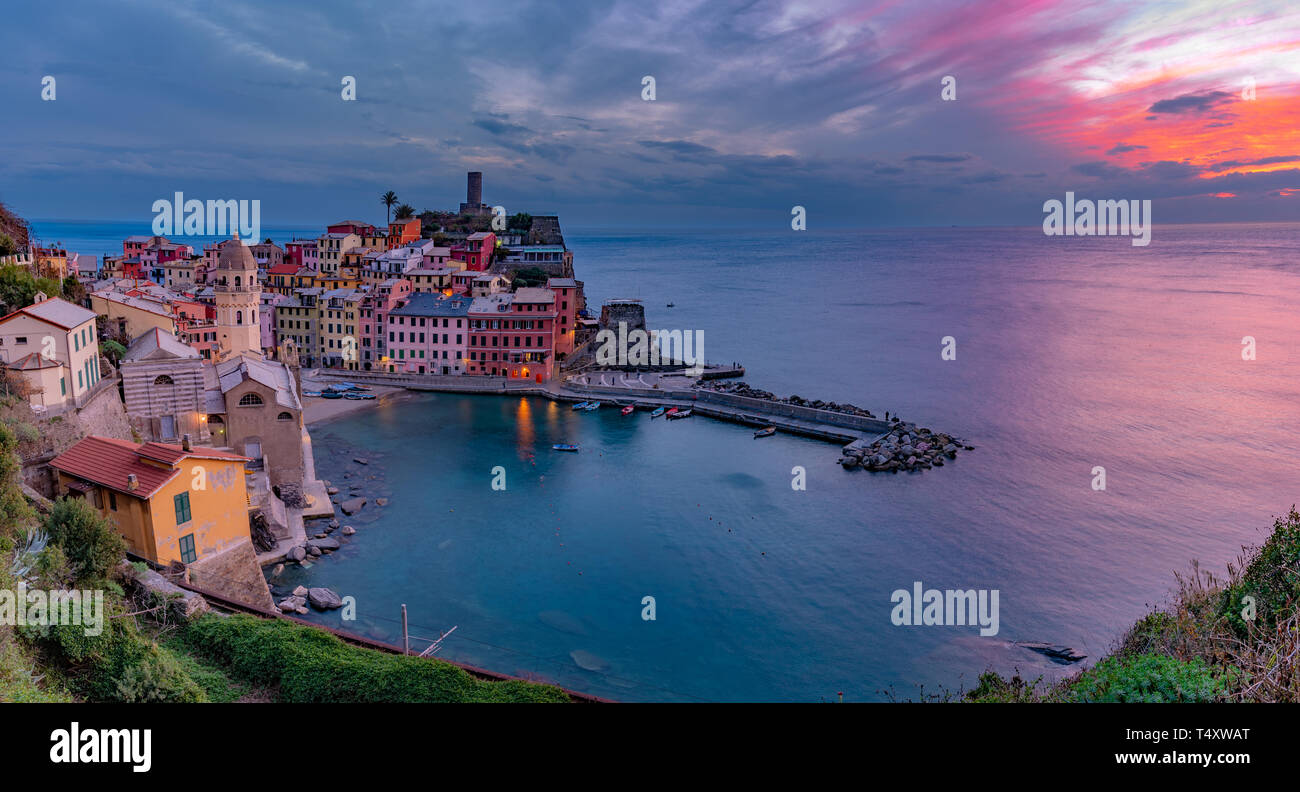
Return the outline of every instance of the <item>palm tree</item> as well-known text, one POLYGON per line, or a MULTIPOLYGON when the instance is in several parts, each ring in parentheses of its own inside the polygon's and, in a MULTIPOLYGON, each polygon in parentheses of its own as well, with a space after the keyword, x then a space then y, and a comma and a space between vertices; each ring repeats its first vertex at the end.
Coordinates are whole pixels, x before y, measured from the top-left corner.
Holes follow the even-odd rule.
POLYGON ((414 208, 407 204, 402 204, 398 207, 396 215, 399 220, 413 217, 415 213, 414 208))
POLYGON ((391 211, 393 206, 398 203, 398 198, 394 192, 390 190, 381 197, 381 201, 386 207, 388 211, 388 219, 391 224, 391 211))

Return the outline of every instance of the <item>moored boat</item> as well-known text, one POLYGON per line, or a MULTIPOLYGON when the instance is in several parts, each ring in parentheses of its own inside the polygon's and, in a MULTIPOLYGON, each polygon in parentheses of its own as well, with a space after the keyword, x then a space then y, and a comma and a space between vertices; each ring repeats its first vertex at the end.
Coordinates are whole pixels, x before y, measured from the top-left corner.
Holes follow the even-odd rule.
POLYGON ((588 403, 584 409, 587 411, 592 411, 596 410, 600 408, 603 403, 599 401, 598 401, 588 403))
POLYGON ((572 410, 581 410, 587 408, 591 402, 586 401, 582 401, 584 402, 577 403, 572 406, 572 410))
POLYGON ((650 416, 652 419, 664 414, 666 409, 662 406, 657 408, 652 412, 650 416))
POLYGON ((678 419, 687 418, 692 415, 692 408, 688 408, 681 411, 671 412, 667 417, 670 419, 678 419))
POLYGON ((771 426, 768 426, 754 433, 754 438, 766 437, 774 435, 776 431, 775 427, 771 426))
POLYGON ((625 416, 633 412, 635 408, 633 405, 627 405, 621 410, 621 414, 625 416))
POLYGON ((553 444, 552 448, 557 451, 572 452, 578 452, 580 447, 578 445, 570 444, 553 444))
POLYGON ((678 413, 678 408, 674 407, 669 409, 668 409, 664 416, 668 419, 670 419, 678 413))

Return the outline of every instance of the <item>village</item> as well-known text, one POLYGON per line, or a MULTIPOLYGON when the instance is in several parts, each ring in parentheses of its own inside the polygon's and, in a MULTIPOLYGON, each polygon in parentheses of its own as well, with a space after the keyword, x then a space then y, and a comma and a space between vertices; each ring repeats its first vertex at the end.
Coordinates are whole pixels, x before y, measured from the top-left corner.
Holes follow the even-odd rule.
MULTIPOLYGON (((37 283, 58 286, 63 295, 38 292, 0 318, 0 362, 4 395, 22 399, 16 425, 31 428, 22 476, 29 498, 81 497, 115 524, 131 554, 187 583, 266 611, 274 606, 262 571, 337 550, 333 532, 354 533, 336 519, 363 508, 368 500, 317 479, 308 425, 397 389, 383 386, 335 388, 312 379, 322 371, 458 377, 490 389, 500 383, 548 383, 575 350, 595 334, 556 216, 499 216, 481 199, 482 173, 469 173, 465 200, 447 225, 429 225, 402 205, 386 228, 354 220, 330 224, 317 238, 249 243, 236 237, 198 249, 159 235, 126 237, 120 254, 102 260, 55 246, 30 245, 0 257, 0 266, 28 272, 37 283)), ((305 612, 305 595, 280 610, 305 612)), ((333 598, 316 596, 311 604, 331 608, 333 598)))
POLYGON ((702 331, 649 331, 639 299, 611 299, 592 316, 556 216, 504 215, 482 201, 482 173, 469 172, 465 200, 455 212, 415 214, 402 204, 386 228, 355 220, 332 223, 318 237, 250 243, 236 237, 197 249, 160 235, 126 237, 120 253, 100 261, 60 247, 33 245, 0 258, 0 268, 18 269, 63 296, 39 291, 0 318, 0 371, 5 395, 23 402, 8 418, 27 431, 22 476, 30 499, 82 498, 113 523, 126 540, 130 554, 188 586, 264 611, 296 613, 339 607, 340 597, 330 589, 297 590, 273 602, 274 581, 288 564, 310 564, 356 534, 347 517, 387 505, 359 479, 336 484, 317 476, 309 425, 415 390, 535 395, 595 410, 602 403, 677 419, 695 414, 752 426, 758 439, 780 430, 842 445, 841 466, 881 472, 921 471, 953 458, 962 446, 951 438, 848 404, 779 396, 724 379, 744 376, 740 364, 710 365, 704 360, 702 331))

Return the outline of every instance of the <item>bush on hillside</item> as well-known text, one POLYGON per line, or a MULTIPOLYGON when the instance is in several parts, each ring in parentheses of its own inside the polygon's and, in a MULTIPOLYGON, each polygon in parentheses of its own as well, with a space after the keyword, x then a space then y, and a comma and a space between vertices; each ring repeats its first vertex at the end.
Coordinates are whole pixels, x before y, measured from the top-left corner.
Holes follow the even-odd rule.
POLYGON ((75 569, 79 580, 89 582, 106 580, 109 571, 121 561, 126 549, 126 543, 109 521, 82 499, 63 497, 55 502, 44 524, 52 542, 61 548, 65 556, 75 569))

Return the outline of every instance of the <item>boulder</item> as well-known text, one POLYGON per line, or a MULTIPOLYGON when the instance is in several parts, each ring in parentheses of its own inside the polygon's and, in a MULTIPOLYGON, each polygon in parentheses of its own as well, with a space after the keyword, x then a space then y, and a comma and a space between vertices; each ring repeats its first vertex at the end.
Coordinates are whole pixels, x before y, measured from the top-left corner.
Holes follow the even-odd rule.
POLYGON ((341 533, 346 536, 350 536, 355 534, 356 530, 352 525, 346 525, 341 528, 341 533))
POLYGON ((347 515, 351 515, 360 511, 367 504, 367 499, 362 497, 348 499, 342 502, 340 506, 343 512, 347 515))
POLYGON ((296 597, 305 598, 309 590, 306 587, 299 585, 292 590, 292 595, 296 597))
POLYGON ((339 493, 339 488, 330 486, 326 489, 327 495, 335 495, 339 493))
POLYGON ((340 608, 343 604, 339 595, 330 589, 321 587, 312 587, 308 593, 308 600, 313 607, 323 610, 340 608))
POLYGON ((290 549, 286 554, 286 558, 296 562, 301 562, 306 556, 306 551, 303 547, 299 546, 290 549))
POLYGON ((388 499, 383 497, 379 497, 375 499, 375 504, 378 506, 386 506, 388 503, 388 499))

